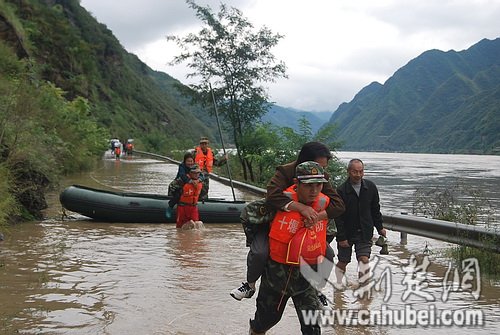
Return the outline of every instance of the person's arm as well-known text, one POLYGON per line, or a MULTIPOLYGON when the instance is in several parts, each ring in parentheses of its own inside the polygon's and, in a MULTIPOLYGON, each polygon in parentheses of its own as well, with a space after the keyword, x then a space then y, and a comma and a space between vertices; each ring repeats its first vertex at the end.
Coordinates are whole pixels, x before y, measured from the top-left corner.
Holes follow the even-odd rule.
MULTIPOLYGON (((344 213, 345 209, 345 205, 342 198, 334 188, 330 182, 326 182, 328 183, 323 183, 323 188, 321 192, 330 198, 330 202, 326 210, 328 215, 328 219, 333 219, 338 217, 344 213)), ((327 177, 328 180, 328 176, 327 177)))
POLYGON ((188 175, 187 174, 186 166, 185 165, 181 163, 179 166, 178 171, 176 178, 180 178, 184 184, 190 181, 190 179, 188 175))
POLYGON ((347 240, 346 230, 345 227, 345 223, 343 215, 341 215, 341 216, 335 219, 337 230, 336 238, 338 242, 340 242, 346 240, 347 240))
MULTIPOLYGON (((316 219, 307 219, 304 215, 304 226, 307 228, 314 226, 318 221, 325 220, 325 221, 328 220, 327 214, 325 210, 319 212, 315 212, 316 214, 316 219)), ((312 207, 306 206, 308 207, 312 209, 312 207)), ((301 211, 301 214, 303 217, 302 213, 301 211)))
MULTIPOLYGON (((343 212, 345 213, 339 216, 340 217, 335 218, 335 221, 337 229, 336 238, 338 243, 345 247, 344 241, 347 241, 347 234, 346 230, 345 221, 347 213, 343 212)), ((344 183, 337 189, 339 197, 342 199, 346 199, 345 183, 344 183)))
POLYGON ((313 226, 315 224, 320 220, 327 220, 327 214, 325 210, 318 212, 310 206, 294 201, 290 201, 288 205, 286 206, 288 211, 295 211, 299 212, 304 219, 304 225, 307 227, 313 226))
POLYGON ((214 157, 213 165, 219 167, 227 163, 228 158, 227 155, 225 155, 220 158, 216 158, 214 157))
POLYGON ((345 223, 344 219, 344 215, 341 215, 341 216, 335 219, 335 221, 337 229, 336 239, 340 247, 346 248, 349 247, 348 239, 347 237, 345 223))
POLYGON ((290 179, 286 172, 287 169, 283 166, 277 166, 275 173, 267 185, 266 202, 272 207, 277 210, 283 210, 287 204, 291 203, 291 199, 283 193, 289 186, 293 184, 293 175, 290 179))
POLYGON ((374 183, 372 183, 373 190, 373 194, 371 206, 371 214, 374 225, 378 232, 380 236, 381 235, 386 236, 386 232, 383 226, 383 220, 382 215, 380 211, 380 201, 378 189, 374 183))

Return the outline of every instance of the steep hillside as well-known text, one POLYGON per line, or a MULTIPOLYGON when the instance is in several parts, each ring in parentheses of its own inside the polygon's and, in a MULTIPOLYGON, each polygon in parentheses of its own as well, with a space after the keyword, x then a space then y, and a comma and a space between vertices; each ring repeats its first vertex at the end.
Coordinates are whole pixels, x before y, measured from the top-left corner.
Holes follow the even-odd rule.
POLYGON ((396 151, 421 152, 449 152, 494 153, 500 149, 500 39, 490 40, 484 39, 467 50, 459 52, 453 51, 444 52, 436 50, 427 51, 400 69, 382 85, 378 83, 372 83, 359 92, 351 102, 342 104, 334 113, 329 122, 338 124, 338 140, 345 142, 343 150, 396 151))
MULTIPOLYGON (((113 137, 122 138, 142 138, 142 142, 151 147, 167 146, 174 141, 192 143, 202 134, 215 138, 216 132, 213 127, 207 127, 193 112, 193 108, 179 100, 173 87, 159 85, 154 76, 154 71, 136 57, 125 50, 107 27, 99 23, 80 5, 78 0, 5 0, 3 5, 15 14, 25 33, 27 53, 37 64, 43 64, 41 76, 64 90, 66 98, 71 100, 78 96, 86 97, 92 104, 92 115, 103 125, 109 129, 113 137)), ((11 33, 2 35, 12 38, 15 28, 4 25, 11 33)), ((176 80, 170 77, 172 84, 176 80)))

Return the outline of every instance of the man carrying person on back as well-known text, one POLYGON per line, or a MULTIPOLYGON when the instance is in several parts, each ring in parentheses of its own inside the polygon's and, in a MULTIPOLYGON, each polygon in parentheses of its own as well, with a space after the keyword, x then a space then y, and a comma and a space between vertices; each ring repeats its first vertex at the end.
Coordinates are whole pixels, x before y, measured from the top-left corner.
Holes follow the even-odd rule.
MULTIPOLYGON (((318 213, 310 207, 290 199, 284 191, 291 186, 294 185, 296 169, 298 165, 307 161, 313 161, 317 163, 324 169, 328 166, 328 162, 332 158, 332 154, 326 145, 320 142, 308 142, 303 145, 296 160, 287 164, 278 166, 274 175, 267 186, 266 203, 268 208, 272 210, 290 210, 299 211, 301 214, 314 223, 317 219, 318 213)), ((243 282, 241 286, 232 290, 230 294, 234 298, 238 300, 252 297, 255 292, 256 286, 256 282, 262 273, 268 258, 269 252, 267 231, 261 227, 258 231, 254 233, 247 258, 247 281, 243 282)), ((327 246, 326 257, 329 261, 324 267, 324 273, 325 279, 327 279, 333 267, 334 259, 334 252, 332 248, 329 244, 334 238, 336 228, 333 219, 344 213, 344 204, 342 199, 329 182, 329 175, 324 171, 324 179, 328 181, 323 184, 322 193, 329 197, 330 201, 326 210, 329 220, 327 231, 327 241, 329 242, 327 246)), ((328 299, 320 292, 318 292, 318 298, 326 309, 328 305, 328 299)))
POLYGON ((181 228, 187 223, 193 224, 200 220, 199 215, 197 204, 202 187, 201 182, 199 179, 201 171, 198 166, 195 164, 189 168, 188 176, 190 181, 185 183, 182 187, 182 189, 177 209, 176 228, 181 228))
POLYGON ((323 186, 327 181, 324 177, 323 169, 317 162, 307 161, 297 165, 295 175, 294 184, 285 190, 285 194, 289 195, 292 200, 311 207, 317 214, 315 221, 304 217, 298 210, 278 210, 271 224, 269 235, 269 259, 262 275, 257 301, 257 308, 254 319, 250 321, 250 334, 263 334, 280 321, 289 298, 292 298, 301 326, 301 334, 321 334, 321 327, 317 324, 307 324, 304 319, 303 311, 320 309, 316 290, 302 274, 299 266, 304 262, 314 266, 321 262, 326 254, 327 242, 326 238, 328 218, 326 211, 330 201, 329 197, 321 193, 323 186), (306 245, 301 243, 309 237, 310 243, 306 245))

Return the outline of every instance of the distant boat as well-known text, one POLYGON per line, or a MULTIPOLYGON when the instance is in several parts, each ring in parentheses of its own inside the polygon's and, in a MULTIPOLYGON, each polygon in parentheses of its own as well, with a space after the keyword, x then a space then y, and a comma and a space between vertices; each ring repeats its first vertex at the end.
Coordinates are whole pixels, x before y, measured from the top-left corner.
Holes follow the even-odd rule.
MULTIPOLYGON (((168 201, 171 197, 164 195, 147 194, 139 193, 117 192, 95 189, 79 185, 74 185, 65 189, 60 195, 60 202, 65 209, 75 212, 95 220, 103 222, 144 223, 175 223, 176 213, 176 207, 174 207, 172 218, 167 219, 165 215, 168 201)), ((210 199, 198 203, 200 218, 204 223, 240 223, 239 217, 242 210, 246 205, 246 201, 235 201, 216 199, 210 199)))

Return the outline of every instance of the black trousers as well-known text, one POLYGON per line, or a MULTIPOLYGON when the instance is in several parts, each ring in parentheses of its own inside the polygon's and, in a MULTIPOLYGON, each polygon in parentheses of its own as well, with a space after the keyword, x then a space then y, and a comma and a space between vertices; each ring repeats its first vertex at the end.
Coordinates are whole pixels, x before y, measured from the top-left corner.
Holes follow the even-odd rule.
POLYGON ((259 279, 263 273, 269 257, 269 246, 268 229, 260 229, 255 234, 251 244, 250 249, 247 256, 247 282, 251 283, 255 283, 259 279))

